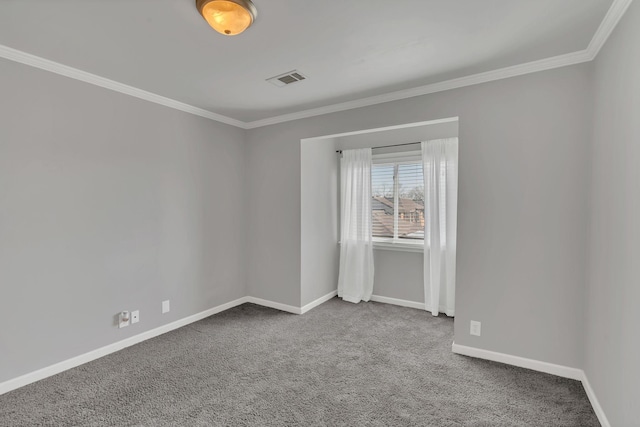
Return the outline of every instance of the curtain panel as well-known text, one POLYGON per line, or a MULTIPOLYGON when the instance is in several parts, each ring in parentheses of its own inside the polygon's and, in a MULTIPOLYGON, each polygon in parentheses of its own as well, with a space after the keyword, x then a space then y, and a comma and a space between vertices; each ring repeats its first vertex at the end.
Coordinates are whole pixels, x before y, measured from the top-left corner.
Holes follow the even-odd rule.
POLYGON ((424 277, 425 299, 425 309, 435 316, 442 312, 449 316, 454 316, 455 295, 457 204, 458 155, 458 138, 448 138, 422 142, 423 173, 424 177, 425 207, 424 277))
POLYGON ((338 296, 344 300, 354 303, 370 300, 373 290, 374 267, 373 258, 371 205, 372 194, 371 177, 372 152, 371 148, 352 150, 344 150, 341 162, 341 243, 338 288, 338 296))

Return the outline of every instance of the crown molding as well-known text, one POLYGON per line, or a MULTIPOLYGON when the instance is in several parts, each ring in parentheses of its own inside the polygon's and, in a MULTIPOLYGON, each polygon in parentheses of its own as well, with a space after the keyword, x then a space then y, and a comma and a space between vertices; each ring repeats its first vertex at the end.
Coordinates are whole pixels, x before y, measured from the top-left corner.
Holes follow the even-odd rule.
POLYGON ((632 0, 614 0, 593 37, 587 49, 591 60, 595 59, 601 49, 625 13, 632 2, 632 0))
POLYGON ((223 123, 241 128, 245 128, 246 124, 242 121, 231 118, 159 95, 131 86, 81 70, 43 58, 6 46, 0 44, 0 57, 37 68, 118 92, 161 105, 223 123))
POLYGON ((294 113, 253 121, 246 123, 247 128, 250 129, 306 118, 368 106, 420 96, 508 78, 536 72, 543 71, 590 61, 591 59, 587 51, 583 50, 553 57, 463 77, 403 90, 322 107, 301 111, 294 113))
POLYGON ((579 51, 508 67, 413 88, 331 105, 253 121, 245 122, 181 102, 90 73, 2 45, 0 45, 0 57, 88 83, 171 108, 244 129, 251 129, 306 118, 379 104, 489 82, 591 61, 595 58, 632 2, 634 0, 614 0, 586 49, 579 51))
POLYGON ((246 128, 250 129, 306 118, 394 101, 494 81, 591 61, 595 58, 613 31, 633 0, 614 0, 586 49, 579 51, 499 69, 454 79, 366 98, 297 112, 254 121, 246 123, 246 128))

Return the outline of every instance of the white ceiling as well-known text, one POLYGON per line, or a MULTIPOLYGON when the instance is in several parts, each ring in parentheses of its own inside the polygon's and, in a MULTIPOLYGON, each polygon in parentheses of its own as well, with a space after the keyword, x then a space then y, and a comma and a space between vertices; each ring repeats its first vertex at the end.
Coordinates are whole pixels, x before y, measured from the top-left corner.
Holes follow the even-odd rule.
POLYGON ((613 0, 294 0, 253 0, 259 12, 256 23, 240 36, 226 37, 214 32, 199 15, 192 0, 1 0, 0 5, 0 44, 245 122, 249 122, 416 87, 587 49, 613 0), (267 83, 264 79, 296 69, 308 76, 306 81, 279 88, 267 83))

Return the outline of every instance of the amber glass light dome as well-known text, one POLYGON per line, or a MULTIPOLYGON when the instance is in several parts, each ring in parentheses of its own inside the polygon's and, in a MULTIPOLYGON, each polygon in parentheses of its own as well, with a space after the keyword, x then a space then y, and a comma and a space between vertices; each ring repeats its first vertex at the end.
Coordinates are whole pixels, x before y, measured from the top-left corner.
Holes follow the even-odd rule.
POLYGON ((240 34, 250 26, 255 19, 257 12, 255 7, 250 0, 196 0, 196 5, 198 10, 203 17, 213 29, 222 34, 230 36, 240 34))

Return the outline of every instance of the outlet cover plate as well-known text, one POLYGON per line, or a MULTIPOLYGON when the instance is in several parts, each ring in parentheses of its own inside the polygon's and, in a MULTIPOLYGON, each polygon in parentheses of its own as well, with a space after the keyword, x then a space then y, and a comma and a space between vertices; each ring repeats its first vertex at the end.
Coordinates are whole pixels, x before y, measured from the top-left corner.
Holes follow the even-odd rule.
POLYGON ((169 312, 170 310, 170 300, 167 300, 162 302, 162 313, 164 314, 169 312))
POLYGON ((470 324, 470 334, 476 336, 481 336, 481 322, 475 321, 471 321, 470 324))
POLYGON ((139 318, 139 310, 138 310, 131 312, 131 324, 133 324, 138 323, 140 319, 139 318))

